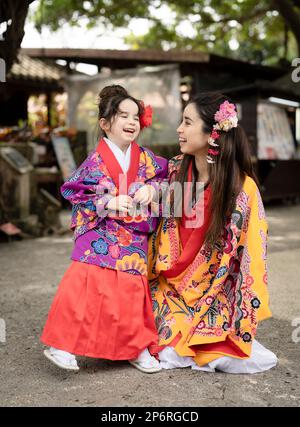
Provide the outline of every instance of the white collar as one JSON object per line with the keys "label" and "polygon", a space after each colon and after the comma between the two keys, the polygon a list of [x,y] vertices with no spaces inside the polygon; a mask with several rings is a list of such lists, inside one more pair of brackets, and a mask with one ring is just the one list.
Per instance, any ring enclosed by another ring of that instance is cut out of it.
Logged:
{"label": "white collar", "polygon": [[123,171],[125,174],[128,170],[130,165],[131,153],[131,143],[128,147],[125,153],[114,143],[110,140],[108,138],[104,137],[105,142],[107,143],[109,147],[112,151],[115,157]]}

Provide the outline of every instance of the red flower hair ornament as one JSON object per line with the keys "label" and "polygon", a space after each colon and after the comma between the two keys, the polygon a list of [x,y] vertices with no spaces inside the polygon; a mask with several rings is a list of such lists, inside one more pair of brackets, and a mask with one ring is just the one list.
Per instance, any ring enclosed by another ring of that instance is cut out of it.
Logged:
{"label": "red flower hair ornament", "polygon": [[152,125],[152,117],[153,111],[151,105],[149,105],[145,106],[143,101],[140,101],[141,107],[142,105],[143,110],[142,114],[139,116],[140,124],[140,128],[141,130]]}

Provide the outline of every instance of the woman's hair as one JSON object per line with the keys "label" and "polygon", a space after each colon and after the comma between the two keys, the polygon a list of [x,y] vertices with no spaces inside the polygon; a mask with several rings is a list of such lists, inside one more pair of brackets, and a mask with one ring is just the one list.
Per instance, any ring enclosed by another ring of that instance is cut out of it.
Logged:
{"label": "woman's hair", "polygon": [[[206,234],[205,243],[213,247],[221,237],[226,221],[233,211],[237,197],[242,187],[246,175],[251,176],[259,187],[257,176],[255,174],[251,160],[250,147],[247,137],[242,127],[239,125],[227,132],[223,131],[217,131],[220,135],[217,141],[219,147],[219,154],[214,164],[208,163],[209,180],[211,188],[211,214],[210,225]],[[228,97],[220,93],[212,92],[200,93],[191,99],[187,104],[194,104],[199,115],[203,122],[203,132],[208,134],[212,132],[213,126],[216,122],[214,116],[224,101],[232,102]],[[193,169],[193,188],[193,194],[195,194],[197,171],[195,163],[195,157],[192,155],[184,154],[183,159],[181,163],[179,172],[175,179],[180,182],[183,189],[183,185],[187,180],[187,172],[190,161],[192,161]]]}
{"label": "woman's hair", "polygon": [[[119,85],[111,85],[103,88],[99,94],[98,113],[98,119],[104,118],[111,125],[116,115],[119,111],[119,106],[122,101],[129,99],[133,101],[138,107],[138,115],[140,116],[143,112],[143,107],[140,101],[130,95],[126,90],[126,89]],[[106,136],[105,132],[101,128],[101,136]]]}

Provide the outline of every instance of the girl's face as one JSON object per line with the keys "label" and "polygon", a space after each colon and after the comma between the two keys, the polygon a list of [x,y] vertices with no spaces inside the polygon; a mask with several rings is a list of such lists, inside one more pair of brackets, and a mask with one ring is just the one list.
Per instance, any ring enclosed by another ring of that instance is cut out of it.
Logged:
{"label": "girl's face", "polygon": [[209,133],[204,133],[203,130],[204,124],[203,120],[199,116],[195,104],[191,103],[186,106],[184,110],[182,123],[180,125],[177,129],[177,131],[179,138],[180,149],[183,154],[197,155],[198,154],[207,154]]}
{"label": "girl's face", "polygon": [[140,124],[138,112],[138,107],[136,103],[129,99],[124,99],[119,105],[118,112],[113,119],[111,124],[103,118],[100,119],[100,126],[105,132],[108,138],[119,146],[124,147],[128,146],[134,140],[138,137],[140,130]]}

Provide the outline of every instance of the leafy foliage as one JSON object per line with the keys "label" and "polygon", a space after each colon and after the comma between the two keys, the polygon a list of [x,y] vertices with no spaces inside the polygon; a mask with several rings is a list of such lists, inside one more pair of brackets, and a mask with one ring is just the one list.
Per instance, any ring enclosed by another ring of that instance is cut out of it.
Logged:
{"label": "leafy foliage", "polygon": [[[147,19],[150,24],[148,32],[141,36],[132,31],[124,38],[129,47],[134,49],[147,48],[200,50],[242,59],[246,61],[261,62],[267,64],[275,64],[282,60],[291,61],[300,52],[300,0],[234,0],[183,0],[91,0],[87,1],[73,0],[40,0],[40,4],[35,16],[36,27],[40,28],[44,25],[56,30],[66,23],[73,25],[80,25],[80,18],[85,18],[88,27],[94,27],[101,24],[110,29],[121,27],[126,28],[132,20],[142,18]],[[188,34],[184,29],[188,29]]]}

